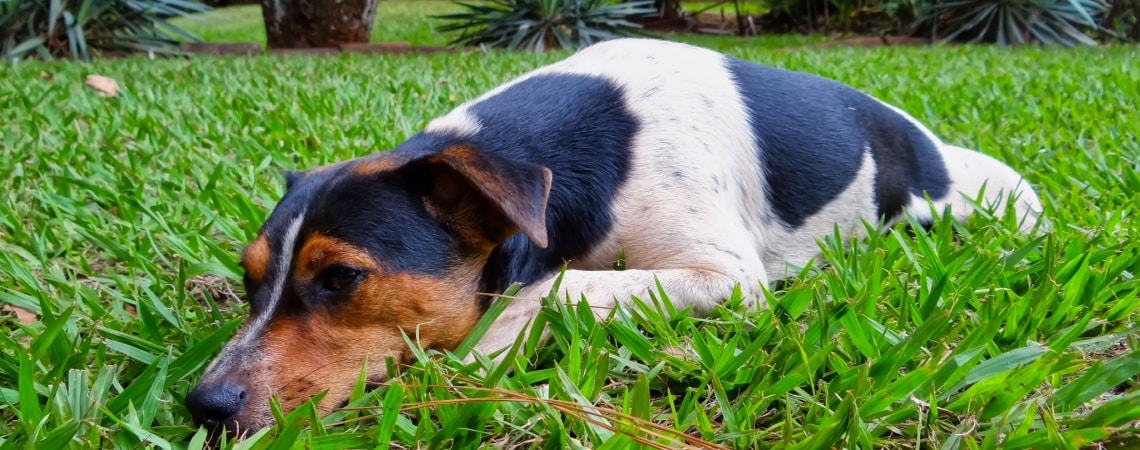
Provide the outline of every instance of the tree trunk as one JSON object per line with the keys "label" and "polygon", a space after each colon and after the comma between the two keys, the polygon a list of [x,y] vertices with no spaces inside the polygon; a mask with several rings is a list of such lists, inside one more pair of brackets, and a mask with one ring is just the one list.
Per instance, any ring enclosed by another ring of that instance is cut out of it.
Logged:
{"label": "tree trunk", "polygon": [[268,48],[273,49],[333,47],[347,43],[368,43],[377,7],[378,0],[260,0],[266,31]]}

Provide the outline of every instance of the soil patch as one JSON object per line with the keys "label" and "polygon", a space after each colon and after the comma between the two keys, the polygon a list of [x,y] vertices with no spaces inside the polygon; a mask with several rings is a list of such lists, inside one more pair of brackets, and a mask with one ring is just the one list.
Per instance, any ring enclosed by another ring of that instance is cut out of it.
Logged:
{"label": "soil patch", "polygon": [[218,56],[227,55],[240,55],[247,56],[262,53],[262,46],[257,43],[181,43],[180,50],[187,53]]}
{"label": "soil patch", "polygon": [[881,37],[862,37],[836,40],[815,44],[783,48],[775,50],[783,52],[792,51],[812,50],[836,47],[854,47],[869,48],[885,46],[927,46],[932,45],[932,41],[926,38],[922,38],[899,36],[883,36]]}
{"label": "soil patch", "polygon": [[251,42],[241,43],[184,43],[180,45],[180,50],[187,54],[205,56],[253,56],[261,54],[268,54],[278,56],[330,56],[345,53],[353,53],[375,55],[404,54],[418,53],[422,54],[455,53],[467,50],[474,50],[461,47],[433,46],[418,46],[403,42],[362,43],[344,44],[334,47],[266,49],[260,44]]}

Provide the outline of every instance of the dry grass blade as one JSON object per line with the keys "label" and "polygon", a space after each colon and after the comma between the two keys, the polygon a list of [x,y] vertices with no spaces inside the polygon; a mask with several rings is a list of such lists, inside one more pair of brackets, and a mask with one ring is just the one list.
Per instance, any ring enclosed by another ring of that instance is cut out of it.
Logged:
{"label": "dry grass blade", "polygon": [[[447,405],[468,404],[488,402],[510,402],[540,404],[545,404],[559,411],[613,432],[622,434],[644,445],[662,449],[674,448],[631,434],[626,430],[618,428],[590,417],[595,416],[635,426],[640,431],[656,438],[675,441],[678,439],[694,448],[728,450],[728,448],[660,425],[610,408],[594,405],[587,406],[575,402],[553,399],[541,399],[517,392],[502,389],[473,386],[427,385],[404,385],[410,387],[429,389],[446,389],[456,391],[467,390],[497,395],[501,397],[459,398],[407,403],[401,406],[400,411],[404,412]],[[364,415],[356,418],[338,422],[331,425],[341,425],[348,422],[376,418],[380,415]],[[342,409],[348,411],[357,411],[375,409],[371,407],[350,407]]]}
{"label": "dry grass blade", "polygon": [[104,97],[116,97],[119,90],[119,85],[114,79],[107,77],[93,74],[88,76],[85,81],[85,84]]}

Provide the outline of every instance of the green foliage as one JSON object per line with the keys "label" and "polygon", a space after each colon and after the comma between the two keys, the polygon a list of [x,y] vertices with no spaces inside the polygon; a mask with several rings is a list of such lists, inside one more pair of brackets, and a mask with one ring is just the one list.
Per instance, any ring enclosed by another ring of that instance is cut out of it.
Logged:
{"label": "green foliage", "polygon": [[809,33],[826,32],[862,33],[872,34],[894,33],[902,29],[917,17],[918,11],[925,0],[764,0],[771,9],[762,19],[766,29],[788,32],[805,32]]}
{"label": "green foliage", "polygon": [[1069,47],[1080,45],[1096,45],[1096,41],[1088,33],[1098,30],[1101,19],[1108,10],[1108,4],[1103,0],[931,0],[925,7],[921,17],[911,25],[912,29],[927,29],[947,41],[994,42],[1003,45],[1017,45],[1031,43]]}
{"label": "green foliage", "polygon": [[95,54],[108,51],[131,52],[172,53],[177,45],[175,35],[194,41],[195,37],[170,24],[166,19],[210,10],[208,6],[192,0],[82,0],[75,2],[60,0],[0,0],[0,53],[7,59],[18,59],[29,55],[47,59],[66,57],[88,60]]}
{"label": "green foliage", "polygon": [[[532,333],[517,341],[522,355],[483,372],[484,360],[465,366],[458,356],[425,351],[399,378],[372,391],[357,390],[349,408],[317,421],[308,407],[289,413],[280,427],[221,448],[469,448],[476,445],[501,448],[657,448],[674,443],[735,448],[1109,448],[1140,438],[1140,329],[1140,221],[1140,111],[1133,106],[1140,93],[1140,57],[1132,48],[1022,49],[975,47],[844,49],[776,53],[767,48],[789,44],[786,37],[739,39],[689,37],[739,57],[841,80],[910,112],[948,141],[995,155],[1023,172],[1041,193],[1054,232],[1023,237],[1010,223],[981,214],[962,224],[941,221],[928,230],[891,229],[886,235],[848,243],[834,237],[821,243],[832,264],[808,269],[772,294],[770,310],[751,311],[733,303],[706,318],[664,318],[668,292],[599,322],[587,311],[548,299],[541,320],[553,330],[549,345],[538,346]],[[282,192],[281,170],[312,167],[393,147],[436,116],[520,73],[568,55],[568,51],[380,57],[105,60],[90,64],[30,62],[0,67],[0,102],[11,115],[0,145],[0,305],[25,309],[39,316],[26,324],[0,311],[0,448],[200,448],[206,435],[192,426],[181,400],[245,315],[237,256]],[[120,96],[106,99],[81,87],[83,78],[94,70],[121,82]]]}
{"label": "green foliage", "polygon": [[1135,11],[1120,6],[1111,14],[1107,0],[767,0],[772,10],[762,19],[768,29],[783,31],[824,32],[849,32],[869,34],[905,34],[932,38],[949,42],[992,43],[1003,45],[1039,44],[1069,47],[1081,45],[1096,45],[1096,39],[1110,36],[1128,37],[1135,22]]}
{"label": "green foliage", "polygon": [[1111,0],[1111,5],[1109,9],[1101,23],[1105,33],[1117,39],[1135,42],[1140,42],[1140,0]]}
{"label": "green foliage", "polygon": [[654,13],[653,0],[614,1],[610,0],[489,0],[475,3],[456,2],[467,11],[434,16],[449,23],[438,28],[442,32],[460,31],[460,35],[451,42],[473,46],[486,46],[494,48],[545,50],[550,49],[577,49],[599,41],[629,35],[641,27],[627,19],[631,17]]}

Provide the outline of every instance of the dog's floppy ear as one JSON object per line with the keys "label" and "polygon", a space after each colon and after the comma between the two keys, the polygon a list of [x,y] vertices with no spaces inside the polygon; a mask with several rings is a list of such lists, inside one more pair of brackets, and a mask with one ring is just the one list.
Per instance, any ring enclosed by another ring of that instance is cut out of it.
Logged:
{"label": "dog's floppy ear", "polygon": [[515,161],[460,145],[448,147],[436,153],[419,158],[405,166],[425,196],[428,210],[440,223],[456,232],[468,243],[494,246],[521,230],[536,247],[544,248],[549,244],[545,220],[547,203],[553,175],[547,167],[520,161]]}

